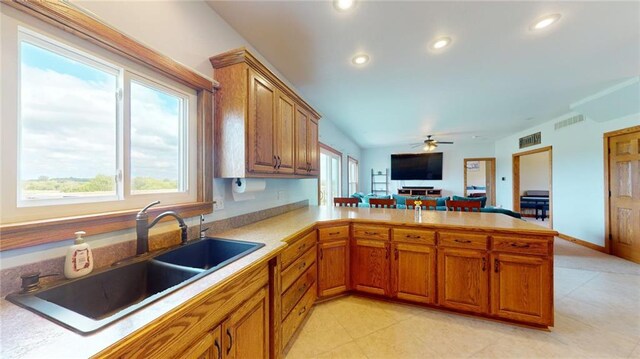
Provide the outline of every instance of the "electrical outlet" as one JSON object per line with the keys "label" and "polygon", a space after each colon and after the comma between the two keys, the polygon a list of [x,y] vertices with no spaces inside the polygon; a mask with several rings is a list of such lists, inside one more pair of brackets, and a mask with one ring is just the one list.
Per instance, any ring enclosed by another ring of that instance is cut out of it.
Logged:
{"label": "electrical outlet", "polygon": [[223,210],[224,208],[224,198],[222,197],[214,197],[213,200],[215,202],[214,205],[214,210]]}

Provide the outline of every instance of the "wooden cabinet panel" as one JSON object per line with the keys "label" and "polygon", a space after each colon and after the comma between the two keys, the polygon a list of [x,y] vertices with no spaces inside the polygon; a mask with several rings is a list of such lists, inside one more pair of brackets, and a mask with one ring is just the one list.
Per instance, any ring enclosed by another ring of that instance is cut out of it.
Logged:
{"label": "wooden cabinet panel", "polygon": [[391,279],[392,277],[393,296],[401,299],[430,304],[435,302],[436,284],[436,248],[432,246],[401,243],[392,243],[393,253]]}
{"label": "wooden cabinet panel", "polygon": [[277,100],[275,128],[276,137],[275,146],[275,153],[277,157],[277,172],[290,174],[294,173],[295,159],[295,136],[294,115],[295,117],[294,102],[282,92],[277,91]]}
{"label": "wooden cabinet panel", "polygon": [[438,249],[438,303],[443,306],[461,310],[482,313],[488,313],[489,295],[489,277],[486,251],[481,250],[450,248],[443,247]]}
{"label": "wooden cabinet panel", "polygon": [[389,243],[384,241],[376,240],[354,239],[352,249],[352,265],[351,269],[353,289],[374,294],[383,295],[387,295],[389,283]]}
{"label": "wooden cabinet panel", "polygon": [[315,246],[317,239],[317,235],[315,230],[309,233],[300,239],[290,244],[283,252],[281,256],[282,268],[285,269],[294,261],[311,248]]}
{"label": "wooden cabinet panel", "polygon": [[197,341],[190,345],[188,349],[179,356],[180,359],[222,359],[221,327],[219,326],[207,333]]}
{"label": "wooden cabinet panel", "polygon": [[315,246],[311,248],[304,254],[294,262],[285,270],[282,272],[281,287],[282,292],[286,291],[300,275],[306,271],[310,266],[316,262],[317,253],[316,254]]}
{"label": "wooden cabinet panel", "polygon": [[323,228],[318,229],[319,234],[319,241],[328,241],[342,239],[349,239],[349,225],[345,225],[343,226],[338,226]]}
{"label": "wooden cabinet panel", "polygon": [[365,225],[353,224],[353,232],[354,238],[369,239],[385,240],[385,241],[389,239],[389,233],[390,229],[388,227],[380,226],[369,225]]}
{"label": "wooden cabinet panel", "polygon": [[399,242],[418,243],[422,244],[435,245],[436,243],[435,241],[436,235],[435,231],[414,229],[404,228],[393,228],[393,233],[392,240]]}
{"label": "wooden cabinet panel", "polygon": [[317,119],[311,118],[308,124],[308,142],[307,151],[308,149],[309,173],[311,175],[318,175],[320,170],[319,159],[319,131]]}
{"label": "wooden cabinet panel", "polygon": [[282,313],[281,318],[285,318],[300,299],[306,292],[310,288],[316,283],[317,273],[316,265],[314,264],[301,276],[297,279],[291,287],[284,292],[282,296],[281,311]]}
{"label": "wooden cabinet panel", "polygon": [[309,165],[308,150],[308,125],[310,121],[309,117],[310,115],[303,109],[297,106],[296,105],[295,112],[295,173],[304,175],[308,174]]}
{"label": "wooden cabinet panel", "polygon": [[225,359],[262,358],[267,358],[269,355],[269,309],[268,288],[264,287],[229,316],[222,326],[223,346],[223,355]]}
{"label": "wooden cabinet panel", "polygon": [[342,293],[348,290],[349,277],[349,239],[345,239],[335,241],[321,242],[319,245],[319,251],[318,260],[319,264],[318,269],[319,273],[318,288],[318,293],[320,297],[334,295]]}
{"label": "wooden cabinet panel", "polygon": [[488,246],[488,236],[481,234],[464,233],[450,232],[439,232],[439,245],[442,246],[462,248],[471,248],[487,250]]}
{"label": "wooden cabinet panel", "polygon": [[[286,347],[289,342],[296,331],[301,325],[304,319],[314,304],[316,297],[316,287],[314,286],[308,290],[303,297],[284,320],[282,324],[282,338],[283,348]],[[254,357],[246,357],[250,359]]]}
{"label": "wooden cabinet panel", "polygon": [[275,172],[276,159],[275,146],[275,118],[276,90],[273,85],[253,70],[249,70],[249,98],[248,121],[248,170],[252,172],[271,173]]}
{"label": "wooden cabinet panel", "polygon": [[518,255],[503,253],[494,253],[491,257],[492,263],[491,284],[492,292],[491,301],[492,313],[502,318],[539,324],[552,325],[552,277],[550,260],[543,257]]}

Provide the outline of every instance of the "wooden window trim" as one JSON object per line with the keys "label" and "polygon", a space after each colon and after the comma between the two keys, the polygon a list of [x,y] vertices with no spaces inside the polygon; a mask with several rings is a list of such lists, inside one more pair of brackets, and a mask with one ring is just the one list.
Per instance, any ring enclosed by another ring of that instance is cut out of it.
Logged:
{"label": "wooden window trim", "polygon": [[[195,90],[197,94],[197,189],[196,202],[156,207],[149,212],[153,215],[168,209],[174,210],[184,217],[213,212],[213,127],[212,92],[217,84],[183,65],[139,43],[74,6],[65,2],[53,0],[39,1],[21,1],[1,0],[3,4],[24,12],[36,18],[93,43],[109,51],[143,65]],[[0,251],[31,246],[70,239],[75,231],[80,227],[92,235],[131,228],[135,227],[135,210],[121,211],[0,225]]]}

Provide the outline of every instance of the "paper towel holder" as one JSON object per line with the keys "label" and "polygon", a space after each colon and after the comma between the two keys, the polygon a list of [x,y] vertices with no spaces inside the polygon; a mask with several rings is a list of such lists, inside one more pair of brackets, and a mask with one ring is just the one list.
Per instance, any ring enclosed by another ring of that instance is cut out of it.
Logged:
{"label": "paper towel holder", "polygon": [[240,178],[236,178],[235,183],[237,186],[241,186],[242,183]]}

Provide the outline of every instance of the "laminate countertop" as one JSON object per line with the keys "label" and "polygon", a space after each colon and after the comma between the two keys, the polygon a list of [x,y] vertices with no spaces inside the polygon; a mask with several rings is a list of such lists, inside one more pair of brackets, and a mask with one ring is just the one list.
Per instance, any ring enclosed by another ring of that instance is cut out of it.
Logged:
{"label": "laminate countertop", "polygon": [[0,358],[86,358],[94,355],[128,336],[169,312],[183,305],[197,295],[228,280],[254,266],[264,263],[280,253],[286,246],[286,242],[317,225],[334,222],[383,223],[394,225],[407,225],[438,229],[470,229],[511,234],[528,234],[550,236],[558,235],[555,231],[501,214],[491,213],[473,213],[434,211],[422,211],[421,220],[415,221],[414,210],[337,207],[322,207],[310,206],[217,234],[216,237],[265,243],[264,247],[182,288],[94,333],[87,335],[80,335],[34,313],[10,303],[4,299],[0,300]]}

